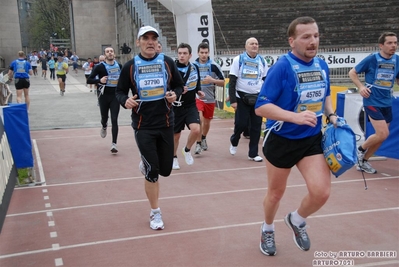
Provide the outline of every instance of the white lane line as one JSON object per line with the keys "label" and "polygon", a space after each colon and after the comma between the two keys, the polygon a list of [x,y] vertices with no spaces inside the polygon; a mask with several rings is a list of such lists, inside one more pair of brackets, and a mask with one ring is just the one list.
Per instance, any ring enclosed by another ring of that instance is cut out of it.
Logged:
{"label": "white lane line", "polygon": [[[267,191],[267,186],[262,188],[255,188],[235,190],[226,191],[222,191],[203,193],[183,195],[172,196],[166,197],[160,197],[159,200],[166,200],[184,198],[199,197],[216,195],[242,193],[258,191]],[[87,205],[67,207],[64,208],[52,209],[49,211],[61,211],[79,209],[116,205],[128,204],[135,203],[146,202],[149,200],[146,198],[144,199],[130,200],[104,203]],[[50,210],[41,210],[39,211],[25,212],[23,213],[7,214],[6,217],[11,217],[22,216],[26,215],[39,214]],[[343,180],[332,182],[333,184],[337,184],[355,182],[364,182],[360,180]],[[399,178],[399,175],[394,177],[389,177],[373,178],[368,180],[380,180],[395,179]],[[285,188],[305,187],[307,184],[299,184],[297,185],[289,185]]]}
{"label": "white lane line", "polygon": [[[185,234],[202,232],[207,231],[211,231],[230,228],[244,227],[256,225],[260,225],[262,222],[260,221],[247,223],[235,224],[216,226],[212,227],[198,228],[187,230],[178,231],[170,232],[165,232],[153,234],[112,239],[95,241],[64,246],[60,246],[59,250],[71,249],[76,248],[98,245],[130,241],[143,239],[154,238],[165,236],[180,235]],[[399,210],[399,207],[390,207],[386,208],[366,210],[362,210],[321,215],[309,216],[308,219],[315,218],[336,217],[343,216],[381,212],[383,212]],[[47,252],[54,250],[52,247],[47,249],[43,249],[21,252],[9,254],[0,255],[0,259],[29,255]],[[280,220],[275,220],[276,223],[280,223],[284,221],[283,219],[278,219]]]}
{"label": "white lane line", "polygon": [[[202,174],[222,172],[228,172],[232,171],[234,172],[244,170],[244,171],[256,169],[265,169],[265,166],[258,166],[256,167],[246,167],[227,169],[222,169],[208,170],[188,172],[183,172],[173,173],[168,177],[163,177],[163,179],[168,179],[179,176],[183,176],[187,179],[207,179],[207,176],[191,178],[186,177],[195,174]],[[51,187],[64,186],[86,184],[97,183],[110,182],[130,180],[143,179],[143,176],[134,176],[130,177],[112,178],[108,179],[94,180],[67,183],[51,184],[46,184],[45,187]],[[359,175],[359,179],[345,180],[339,178],[335,178],[331,183],[333,184],[351,182],[364,182]],[[399,176],[384,175],[384,177],[365,178],[368,181],[382,180],[386,179],[395,178],[393,179],[399,178]],[[20,187],[13,190],[30,190],[38,187]]]}
{"label": "white lane line", "polygon": [[63,266],[63,262],[62,258],[59,258],[55,259],[55,266]]}
{"label": "white lane line", "polygon": [[[138,176],[128,177],[115,178],[96,180],[87,181],[75,182],[68,183],[52,184],[46,184],[46,187],[67,186],[71,185],[75,185],[97,183],[109,182],[122,181],[128,180],[143,179],[142,175]],[[185,176],[193,174],[201,174],[210,173],[223,172],[236,171],[245,170],[243,171],[254,169],[265,169],[265,166],[259,166],[257,167],[246,167],[230,169],[224,169],[208,170],[204,171],[188,172],[181,172],[173,174],[172,174],[168,177],[163,177],[163,179],[168,179],[172,177],[179,176]],[[31,189],[35,187],[22,187],[20,188],[15,188],[14,190],[26,189],[30,188]],[[195,179],[209,178],[207,177],[202,177],[201,178],[197,178]]]}
{"label": "white lane line", "polygon": [[58,236],[57,232],[50,232],[50,237],[52,238],[56,238]]}
{"label": "white lane line", "polygon": [[40,181],[42,185],[46,185],[46,181],[43,168],[41,159],[39,151],[37,144],[36,139],[34,139],[32,140],[36,157],[36,163],[38,168],[39,174],[39,183]]}

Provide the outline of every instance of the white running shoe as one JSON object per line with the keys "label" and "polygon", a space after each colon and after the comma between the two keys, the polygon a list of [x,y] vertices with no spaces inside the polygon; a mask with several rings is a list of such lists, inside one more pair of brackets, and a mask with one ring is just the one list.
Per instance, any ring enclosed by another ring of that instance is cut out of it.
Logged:
{"label": "white running shoe", "polygon": [[262,162],[263,160],[263,158],[259,156],[254,157],[252,158],[253,157],[248,157],[249,160],[257,162]]}
{"label": "white running shoe", "polygon": [[180,168],[179,163],[177,158],[173,158],[173,165],[172,169],[175,170],[179,170]]}
{"label": "white running shoe", "polygon": [[150,216],[150,228],[154,230],[160,230],[164,229],[164,224],[162,219],[162,215],[161,212],[157,212],[155,213],[151,213]]}
{"label": "white running shoe", "polygon": [[118,152],[117,145],[114,143],[112,143],[111,150],[110,149],[111,153],[113,153],[114,154]]}
{"label": "white running shoe", "polygon": [[184,155],[186,163],[189,165],[192,165],[194,162],[194,160],[192,156],[190,150],[189,152],[185,152],[185,148],[182,149],[182,154]]}
{"label": "white running shoe", "polygon": [[233,155],[235,155],[237,151],[237,146],[230,145],[230,149],[228,150],[230,150],[230,154]]}

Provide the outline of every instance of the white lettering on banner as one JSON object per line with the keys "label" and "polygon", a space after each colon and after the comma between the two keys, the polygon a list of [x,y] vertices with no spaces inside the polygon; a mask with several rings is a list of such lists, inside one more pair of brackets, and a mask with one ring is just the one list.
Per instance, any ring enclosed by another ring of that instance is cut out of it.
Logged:
{"label": "white lettering on banner", "polygon": [[[357,65],[362,60],[370,54],[365,52],[353,52],[351,53],[336,53],[332,54],[324,53],[317,54],[318,57],[325,61],[330,68],[340,68],[347,67],[351,68]],[[229,71],[235,56],[218,56],[215,60],[220,66],[222,69],[222,71]],[[262,57],[265,58],[267,63],[268,63],[269,67],[275,63],[281,55],[275,54],[271,55],[267,55],[261,54]]]}
{"label": "white lettering on banner", "polygon": [[0,205],[1,205],[8,181],[14,164],[13,159],[10,148],[8,142],[7,137],[5,132],[3,132],[0,142],[1,146],[0,147]]}

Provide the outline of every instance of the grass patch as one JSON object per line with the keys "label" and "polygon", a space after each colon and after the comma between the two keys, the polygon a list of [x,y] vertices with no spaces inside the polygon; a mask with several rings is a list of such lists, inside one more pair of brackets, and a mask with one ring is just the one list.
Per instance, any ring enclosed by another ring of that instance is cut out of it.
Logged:
{"label": "grass patch", "polygon": [[30,173],[28,168],[23,168],[21,169],[17,169],[18,175],[18,181],[20,185],[24,185],[28,184],[32,182],[31,179]]}
{"label": "grass patch", "polygon": [[215,118],[224,119],[230,119],[234,118],[234,113],[230,112],[220,109],[215,108],[214,112],[214,116]]}

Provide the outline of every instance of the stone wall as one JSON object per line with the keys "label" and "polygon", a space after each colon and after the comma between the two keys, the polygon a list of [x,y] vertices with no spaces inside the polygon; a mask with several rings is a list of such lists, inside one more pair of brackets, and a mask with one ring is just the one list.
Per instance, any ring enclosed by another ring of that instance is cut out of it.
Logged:
{"label": "stone wall", "polygon": [[[298,16],[310,16],[316,19],[321,34],[320,45],[322,47],[375,46],[379,35],[384,31],[393,31],[399,34],[399,0],[382,0],[291,0],[253,0],[249,1],[241,0],[211,0],[214,13],[214,23],[216,46],[216,50],[243,49],[245,40],[252,36],[258,39],[262,49],[289,49],[286,33],[289,23]],[[140,0],[147,2],[152,14],[162,30],[163,35],[167,37],[167,43],[172,49],[176,49],[176,32],[172,13],[156,0]]]}
{"label": "stone wall", "polygon": [[75,43],[71,45],[79,57],[84,58],[98,56],[103,53],[104,46],[110,45],[118,52],[117,39],[117,31],[115,15],[116,11],[116,4],[114,0],[71,0],[72,4],[73,27],[74,31],[74,37]]}
{"label": "stone wall", "polygon": [[22,46],[21,39],[19,19],[17,1],[1,1],[0,16],[0,54],[0,72],[5,68],[7,69],[11,62],[17,58],[18,58],[18,51],[22,50]]}
{"label": "stone wall", "polygon": [[233,49],[244,46],[245,40],[252,36],[256,37],[263,49],[274,48],[288,48],[286,31],[290,22],[298,16],[312,16],[318,23],[321,36],[320,46],[368,46],[376,43],[381,32],[388,30],[399,33],[399,0],[377,0],[294,0],[254,0],[250,1],[234,0],[211,0],[215,16],[214,20],[215,34],[217,49]]}

